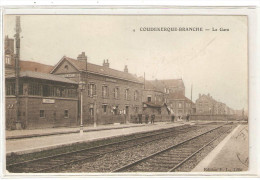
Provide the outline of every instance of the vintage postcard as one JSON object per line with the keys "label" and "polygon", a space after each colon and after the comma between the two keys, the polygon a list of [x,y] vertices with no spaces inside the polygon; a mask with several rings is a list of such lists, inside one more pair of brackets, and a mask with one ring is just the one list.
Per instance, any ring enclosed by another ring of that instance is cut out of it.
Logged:
{"label": "vintage postcard", "polygon": [[5,167],[5,175],[30,175],[52,173],[58,174],[79,173],[104,175],[174,175],[180,173],[246,173],[249,169],[248,84],[248,15],[194,15],[160,14],[55,14],[3,14],[3,35],[4,95]]}

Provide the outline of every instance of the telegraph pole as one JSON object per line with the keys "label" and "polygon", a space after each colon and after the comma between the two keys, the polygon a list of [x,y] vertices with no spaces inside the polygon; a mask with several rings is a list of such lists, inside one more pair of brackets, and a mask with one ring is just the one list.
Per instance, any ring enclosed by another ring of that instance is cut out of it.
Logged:
{"label": "telegraph pole", "polygon": [[15,63],[15,87],[16,105],[16,127],[17,129],[21,129],[20,115],[19,108],[20,104],[19,97],[19,83],[20,67],[19,63],[20,59],[20,34],[21,30],[20,21],[20,16],[16,16],[16,23],[15,32],[16,30],[15,38],[16,46]]}

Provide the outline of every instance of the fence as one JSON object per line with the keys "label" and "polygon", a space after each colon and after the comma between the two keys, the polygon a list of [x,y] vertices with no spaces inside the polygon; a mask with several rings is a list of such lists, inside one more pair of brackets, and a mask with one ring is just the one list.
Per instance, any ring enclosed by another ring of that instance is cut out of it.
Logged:
{"label": "fence", "polygon": [[190,118],[190,120],[204,120],[211,121],[209,120],[216,121],[223,121],[232,120],[236,120],[236,116],[232,115],[191,115]]}

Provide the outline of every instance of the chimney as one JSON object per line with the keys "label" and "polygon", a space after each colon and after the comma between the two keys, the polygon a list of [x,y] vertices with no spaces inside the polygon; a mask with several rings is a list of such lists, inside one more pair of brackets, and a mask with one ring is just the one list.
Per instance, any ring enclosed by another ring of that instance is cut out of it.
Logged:
{"label": "chimney", "polygon": [[201,94],[199,94],[199,98],[201,98]]}
{"label": "chimney", "polygon": [[127,65],[125,65],[124,72],[128,73],[128,69]]}
{"label": "chimney", "polygon": [[103,61],[103,65],[104,67],[108,67],[109,69],[109,63],[108,59]]}
{"label": "chimney", "polygon": [[82,52],[82,53],[78,55],[77,60],[82,61],[87,61],[87,55],[86,57],[85,52]]}
{"label": "chimney", "polygon": [[208,97],[210,97],[210,93],[208,93]]}

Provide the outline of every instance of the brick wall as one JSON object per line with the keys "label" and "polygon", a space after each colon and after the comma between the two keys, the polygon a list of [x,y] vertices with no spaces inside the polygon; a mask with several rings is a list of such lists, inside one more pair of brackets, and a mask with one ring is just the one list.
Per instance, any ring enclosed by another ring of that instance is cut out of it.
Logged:
{"label": "brick wall", "polygon": [[[20,119],[23,128],[31,129],[38,128],[48,128],[66,126],[75,126],[79,124],[77,120],[77,99],[73,99],[51,98],[56,103],[43,103],[43,99],[47,98],[28,96],[30,97],[20,97],[20,109],[19,107],[20,115]],[[6,99],[6,129],[14,129],[15,127],[16,116],[15,113],[15,105],[16,100],[15,97],[7,96]],[[40,110],[44,110],[44,117],[40,117]],[[64,117],[64,110],[68,110],[68,117]]]}

